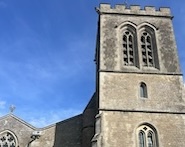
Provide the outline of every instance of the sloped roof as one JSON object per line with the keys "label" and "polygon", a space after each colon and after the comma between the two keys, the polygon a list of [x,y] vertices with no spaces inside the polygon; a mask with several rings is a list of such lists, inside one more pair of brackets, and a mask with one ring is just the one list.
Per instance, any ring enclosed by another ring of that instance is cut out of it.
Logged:
{"label": "sloped roof", "polygon": [[22,124],[23,124],[28,127],[34,130],[38,130],[39,129],[35,127],[23,120],[11,113],[9,114],[8,114],[4,116],[0,117],[0,121],[5,120],[7,120],[9,118],[14,119],[21,123]]}

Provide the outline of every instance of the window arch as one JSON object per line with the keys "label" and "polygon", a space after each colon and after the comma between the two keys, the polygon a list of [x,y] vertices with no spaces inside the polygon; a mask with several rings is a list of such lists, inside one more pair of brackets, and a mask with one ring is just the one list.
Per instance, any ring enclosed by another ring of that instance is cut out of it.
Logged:
{"label": "window arch", "polygon": [[158,147],[157,135],[156,130],[152,127],[148,125],[144,124],[146,125],[141,125],[137,130],[138,146],[139,147]]}
{"label": "window arch", "polygon": [[144,132],[140,131],[139,134],[138,138],[139,136],[139,147],[144,147],[145,143],[144,140],[145,142],[145,136]]}
{"label": "window arch", "polygon": [[151,27],[147,25],[145,25],[140,28],[140,44],[142,59],[142,66],[145,67],[152,67],[159,68],[158,56],[157,49],[156,41],[155,30]]}
{"label": "window arch", "polygon": [[132,32],[128,30],[125,30],[123,33],[123,55],[124,65],[129,66],[134,66],[135,64],[135,60],[134,45],[134,36]]}
{"label": "window arch", "polygon": [[126,25],[122,27],[121,28],[122,32],[121,30],[121,35],[122,41],[121,39],[122,50],[123,58],[122,62],[123,60],[123,65],[126,66],[137,66],[137,68],[139,64],[138,59],[138,54],[137,41],[137,37],[136,28],[129,24]]}
{"label": "window arch", "polygon": [[148,98],[147,85],[146,84],[142,82],[141,84],[140,82],[140,97],[143,98]]}
{"label": "window arch", "polygon": [[153,48],[152,37],[148,32],[144,31],[143,31],[141,35],[141,46],[142,54],[143,66],[152,66],[152,67],[156,65],[154,65],[154,61]]}
{"label": "window arch", "polygon": [[0,133],[0,147],[18,147],[18,142],[16,136],[11,132],[7,130]]}

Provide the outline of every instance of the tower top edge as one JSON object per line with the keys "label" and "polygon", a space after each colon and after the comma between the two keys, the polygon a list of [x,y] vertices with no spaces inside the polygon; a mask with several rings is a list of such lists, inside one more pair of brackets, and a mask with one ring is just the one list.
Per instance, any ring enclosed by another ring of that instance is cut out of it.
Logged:
{"label": "tower top edge", "polygon": [[140,15],[147,15],[162,16],[166,16],[171,17],[171,11],[169,7],[160,7],[157,11],[156,7],[152,6],[145,6],[143,10],[140,5],[130,5],[128,8],[127,5],[123,4],[116,4],[116,5],[112,7],[110,4],[106,3],[101,3],[103,4],[100,4],[99,8],[95,8],[101,13],[99,14],[103,13],[124,14],[128,14],[129,16],[129,14],[133,15],[131,14]]}

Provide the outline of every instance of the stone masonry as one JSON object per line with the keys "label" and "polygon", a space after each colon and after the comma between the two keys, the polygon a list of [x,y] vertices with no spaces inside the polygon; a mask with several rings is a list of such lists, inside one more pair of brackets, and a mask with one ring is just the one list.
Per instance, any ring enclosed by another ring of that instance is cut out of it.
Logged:
{"label": "stone masonry", "polygon": [[142,9],[138,6],[130,6],[129,8],[124,5],[116,5],[112,8],[110,4],[101,4],[96,10],[99,16],[97,33],[96,56],[95,60],[96,64],[96,91],[87,105],[82,114],[43,128],[36,128],[12,114],[9,114],[0,118],[0,145],[8,147],[185,147],[185,88],[183,80],[183,76],[180,69],[172,22],[173,17],[169,8],[161,8],[157,10],[153,7],[146,7]]}

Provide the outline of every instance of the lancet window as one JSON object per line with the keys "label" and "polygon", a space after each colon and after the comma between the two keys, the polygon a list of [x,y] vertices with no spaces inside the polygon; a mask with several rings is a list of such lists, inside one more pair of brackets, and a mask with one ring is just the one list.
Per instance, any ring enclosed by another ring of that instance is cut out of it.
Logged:
{"label": "lancet window", "polygon": [[156,41],[156,38],[154,29],[146,25],[142,27],[140,31],[140,46],[142,59],[142,63],[141,63],[143,67],[152,67],[159,68],[158,57]]}
{"label": "lancet window", "polygon": [[156,35],[155,33],[156,31],[155,27],[154,27],[149,24],[145,24],[145,23],[137,27],[133,24],[127,24],[123,26],[120,27],[121,31],[120,30],[121,38],[121,43],[122,53],[123,57],[122,58],[123,66],[127,67],[134,66],[139,68],[142,67],[153,67],[159,69],[158,52],[157,50]]}
{"label": "lancet window", "polygon": [[137,47],[136,38],[136,34],[135,30],[131,27],[129,28],[128,26],[123,32],[122,38],[122,42],[123,56],[123,60],[124,66],[137,66],[138,62]]}
{"label": "lancet window", "polygon": [[143,66],[153,66],[151,67],[155,66],[154,61],[154,57],[153,48],[154,48],[153,44],[152,37],[148,32],[144,31],[143,33],[142,31],[141,40],[141,46],[142,54]]}

